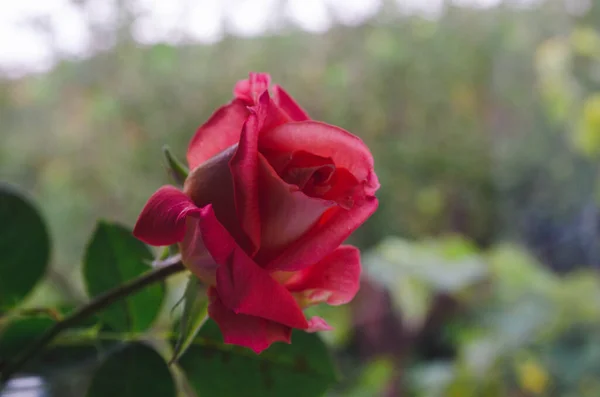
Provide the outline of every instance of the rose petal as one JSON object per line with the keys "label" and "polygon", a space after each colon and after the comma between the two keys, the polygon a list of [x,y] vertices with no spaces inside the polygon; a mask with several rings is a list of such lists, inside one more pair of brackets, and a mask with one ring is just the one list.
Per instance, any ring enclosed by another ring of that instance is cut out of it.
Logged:
{"label": "rose petal", "polygon": [[350,302],[359,290],[361,269],[359,250],[352,246],[341,246],[319,262],[298,272],[286,283],[288,291],[302,295],[302,306],[325,302],[331,305],[341,305]]}
{"label": "rose petal", "polygon": [[275,255],[282,249],[310,230],[327,210],[336,204],[335,202],[307,196],[297,186],[289,184],[281,179],[263,156],[259,154],[260,194],[261,238],[261,249],[257,254],[257,263],[263,263],[262,259]]}
{"label": "rose petal", "polygon": [[230,234],[217,218],[212,205],[207,205],[200,210],[200,215],[198,225],[201,236],[204,245],[211,255],[214,260],[217,264],[223,264],[227,262],[238,245]]}
{"label": "rose petal", "polygon": [[218,325],[221,331],[225,343],[239,345],[247,347],[251,349],[258,354],[267,348],[273,343],[278,341],[290,343],[291,335],[291,328],[281,324],[261,318],[242,314],[236,314],[225,306],[220,299],[216,290],[213,288],[209,289],[210,304],[208,308],[209,315]]}
{"label": "rose petal", "polygon": [[237,99],[218,109],[197,131],[190,142],[187,153],[187,160],[191,171],[204,162],[238,142],[244,122],[249,114],[246,105],[242,100]]}
{"label": "rose petal", "polygon": [[194,169],[187,178],[184,185],[184,191],[198,207],[204,208],[207,204],[211,204],[218,220],[227,230],[239,245],[248,252],[254,252],[256,249],[248,234],[244,230],[242,221],[238,217],[236,209],[234,182],[230,167],[230,162],[236,152],[237,144],[221,152]]}
{"label": "rose petal", "polygon": [[308,320],[308,327],[306,330],[306,332],[312,333],[320,331],[329,331],[333,330],[333,326],[332,328],[325,320],[320,317],[316,316],[315,316]]}
{"label": "rose petal", "polygon": [[295,328],[307,329],[307,322],[300,308],[294,298],[286,288],[274,280],[268,273],[253,262],[240,248],[234,250],[233,254],[226,263],[221,263],[217,271],[216,277],[218,294],[224,305],[238,314],[244,314],[259,317]]}
{"label": "rose petal", "polygon": [[308,115],[297,103],[282,87],[278,85],[274,85],[273,88],[274,99],[276,104],[283,110],[285,111],[290,118],[295,121],[301,121],[310,120],[310,117]]}
{"label": "rose petal", "polygon": [[216,272],[216,284],[220,298],[227,307],[237,313],[255,316],[281,323],[291,327],[304,329],[307,325],[306,320],[297,303],[287,289],[277,282],[265,271],[257,265],[251,259],[236,243],[216,217],[211,204],[201,209],[199,219],[199,226],[203,242],[215,261],[219,266]]}
{"label": "rose petal", "polygon": [[319,223],[297,241],[289,246],[278,256],[268,261],[265,268],[271,270],[294,271],[304,269],[307,265],[316,263],[320,261],[335,249],[377,209],[378,203],[376,197],[367,197],[363,200],[355,203],[350,211],[340,207],[333,207],[324,214]]}
{"label": "rose petal", "polygon": [[184,238],[180,244],[181,260],[191,272],[205,283],[209,285],[214,285],[216,272],[217,264],[207,249],[203,241],[200,225],[200,219],[194,216],[189,216],[186,220],[186,230]]}
{"label": "rose petal", "polygon": [[257,100],[255,106],[251,107],[256,113],[258,117],[260,134],[263,134],[273,129],[282,124],[290,122],[290,119],[284,111],[278,106],[276,104],[270,96],[268,91],[264,91]]}
{"label": "rose petal", "polygon": [[234,94],[238,99],[242,100],[250,106],[254,105],[257,102],[260,95],[269,88],[271,81],[270,75],[266,73],[260,73],[250,72],[248,79],[238,81],[235,86],[234,90]]}
{"label": "rose petal", "polygon": [[305,151],[321,157],[332,158],[336,167],[345,168],[353,174],[358,181],[365,184],[365,190],[368,195],[373,194],[380,186],[374,171],[374,162],[371,153],[361,139],[338,127],[315,121],[304,121],[302,122],[293,122],[280,125],[269,132],[260,136],[259,141],[259,148],[285,152]]}
{"label": "rose petal", "polygon": [[180,244],[182,256],[182,261],[190,271],[207,285],[216,285],[216,270],[219,263],[226,263],[233,252],[238,246],[229,233],[217,218],[213,209],[212,205],[208,205],[199,210],[199,214],[194,214],[194,217],[188,217],[187,222],[188,227],[184,239]]}
{"label": "rose petal", "polygon": [[335,172],[332,178],[331,184],[331,188],[323,194],[322,198],[336,201],[339,205],[348,210],[352,208],[355,201],[364,199],[366,193],[364,188],[349,171],[343,168],[336,168]]}
{"label": "rose petal", "polygon": [[290,159],[283,170],[279,173],[286,182],[296,185],[308,194],[304,188],[312,179],[315,184],[326,184],[331,178],[335,171],[336,167],[331,158],[323,158],[304,151],[298,151],[291,154]]}
{"label": "rose petal", "polygon": [[199,212],[199,208],[183,192],[172,186],[163,186],[156,191],[150,198],[143,209],[137,221],[133,231],[134,236],[147,244],[155,246],[164,246],[174,244],[183,240],[186,230],[186,216]]}
{"label": "rose petal", "polygon": [[242,228],[250,239],[253,245],[250,255],[254,254],[260,246],[261,221],[259,207],[258,160],[258,138],[260,130],[265,120],[269,100],[268,92],[261,96],[259,106],[251,109],[250,114],[243,128],[238,147],[229,164],[230,169],[233,179],[235,202],[235,209]]}

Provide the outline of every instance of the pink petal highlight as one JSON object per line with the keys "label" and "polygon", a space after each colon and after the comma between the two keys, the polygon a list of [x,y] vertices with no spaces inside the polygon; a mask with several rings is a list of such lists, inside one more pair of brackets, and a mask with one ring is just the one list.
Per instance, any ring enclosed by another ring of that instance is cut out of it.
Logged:
{"label": "pink petal highlight", "polygon": [[173,244],[183,241],[186,230],[186,216],[198,213],[200,210],[183,192],[172,186],[163,186],[156,191],[150,198],[143,209],[137,221],[133,231],[134,236],[147,244],[155,246],[164,246]]}
{"label": "pink petal highlight", "polygon": [[258,354],[267,348],[273,343],[278,341],[290,343],[291,335],[291,328],[281,324],[261,318],[242,314],[237,314],[225,306],[220,299],[216,290],[212,287],[209,291],[209,296],[211,302],[208,308],[209,316],[218,324],[224,339],[224,343],[239,345],[247,347],[251,349]]}
{"label": "pink petal highlight", "polygon": [[308,327],[305,331],[311,333],[322,331],[329,331],[333,330],[333,326],[332,328],[325,320],[320,317],[316,316],[313,316],[308,322]]}
{"label": "pink petal highlight", "polygon": [[339,207],[335,207],[328,210],[317,224],[297,241],[289,246],[277,257],[272,259],[264,267],[269,270],[295,271],[303,269],[308,265],[319,262],[335,249],[377,209],[379,203],[375,197],[367,197],[363,201],[355,203],[353,207],[349,210]]}
{"label": "pink petal highlight", "polygon": [[242,100],[237,99],[226,105],[221,107],[199,128],[191,140],[187,152],[187,160],[191,171],[212,157],[238,142],[243,125],[248,115],[248,111],[246,105]]}
{"label": "pink petal highlight", "polygon": [[359,250],[352,246],[341,246],[319,262],[298,272],[287,282],[286,286],[290,292],[302,294],[302,301],[309,305],[325,302],[331,305],[341,305],[350,302],[359,290],[361,269]]}
{"label": "pink petal highlight", "polygon": [[270,320],[294,328],[307,329],[307,322],[300,308],[291,294],[285,287],[278,283],[263,269],[257,265],[240,249],[236,249],[227,263],[221,263],[217,271],[216,277],[218,294],[224,305],[238,314],[244,314]]}
{"label": "pink petal highlight", "polygon": [[361,139],[338,127],[315,121],[304,121],[302,122],[293,122],[280,125],[266,134],[262,134],[259,141],[259,148],[285,152],[305,151],[318,156],[332,159],[336,167],[344,168],[351,172],[359,182],[364,184],[366,193],[373,194],[380,186],[374,171],[374,160],[368,148]]}
{"label": "pink petal highlight", "polygon": [[310,120],[310,117],[308,115],[297,103],[282,87],[278,85],[274,85],[273,88],[274,99],[277,105],[294,121],[303,121]]}

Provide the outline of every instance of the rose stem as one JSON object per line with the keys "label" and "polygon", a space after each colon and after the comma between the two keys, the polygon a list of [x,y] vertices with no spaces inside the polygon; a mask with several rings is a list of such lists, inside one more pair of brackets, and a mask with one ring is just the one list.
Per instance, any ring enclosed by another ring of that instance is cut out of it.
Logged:
{"label": "rose stem", "polygon": [[63,331],[75,325],[92,314],[105,308],[113,303],[130,295],[148,285],[165,279],[170,276],[185,270],[184,265],[180,261],[159,267],[123,284],[96,297],[55,324],[50,328],[36,341],[27,348],[12,362],[8,362],[1,368],[0,379],[0,383],[4,383],[17,371],[42,350],[59,334]]}

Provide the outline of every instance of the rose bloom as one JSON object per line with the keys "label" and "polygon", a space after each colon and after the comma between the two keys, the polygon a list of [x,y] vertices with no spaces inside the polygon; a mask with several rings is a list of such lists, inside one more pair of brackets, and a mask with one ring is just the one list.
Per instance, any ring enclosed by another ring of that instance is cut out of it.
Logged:
{"label": "rose bloom", "polygon": [[359,138],[340,128],[310,119],[306,112],[279,85],[270,86],[270,75],[252,72],[248,79],[237,82],[234,91],[235,99],[217,110],[192,138],[187,153],[190,171],[182,190],[172,186],[163,186],[151,196],[140,215],[133,234],[148,245],[163,246],[179,243],[184,265],[196,276],[209,286],[209,315],[219,326],[226,343],[246,346],[259,353],[275,341],[290,342],[292,327],[310,332],[332,329],[318,316],[307,320],[302,309],[320,303],[339,305],[349,302],[358,291],[361,269],[359,251],[354,247],[340,244],[376,210],[378,202],[374,195],[379,186],[370,151]]}

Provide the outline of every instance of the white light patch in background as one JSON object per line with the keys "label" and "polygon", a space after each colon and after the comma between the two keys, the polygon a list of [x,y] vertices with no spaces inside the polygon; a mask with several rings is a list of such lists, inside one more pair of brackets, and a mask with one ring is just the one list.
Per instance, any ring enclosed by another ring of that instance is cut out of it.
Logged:
{"label": "white light patch in background", "polygon": [[7,382],[6,386],[0,393],[0,397],[48,397],[48,393],[46,391],[46,386],[43,380],[38,377],[17,377]]}
{"label": "white light patch in background", "polygon": [[305,30],[316,33],[324,32],[331,27],[331,22],[325,2],[321,0],[288,0],[286,10],[286,16],[295,24]]}
{"label": "white light patch in background", "polygon": [[276,10],[276,8],[280,2],[277,0],[237,0],[233,1],[229,0],[223,2],[222,5],[232,5],[225,8],[228,23],[233,33],[243,36],[256,36],[262,34],[272,20],[271,17]]}
{"label": "white light patch in background", "polygon": [[501,3],[502,3],[502,0],[454,0],[451,2],[455,5],[460,6],[467,6],[479,8],[489,8],[497,6]]}
{"label": "white light patch in background", "polygon": [[379,0],[363,1],[365,0],[328,0],[332,7],[332,9],[335,13],[337,19],[342,23],[348,25],[355,26],[374,16],[379,10],[383,3]]}
{"label": "white light patch in background", "polygon": [[134,2],[134,11],[137,17],[133,24],[131,32],[135,40],[143,44],[151,44],[163,41],[171,43],[176,43],[181,35],[183,27],[181,22],[185,15],[185,10],[183,2],[179,1],[143,0],[138,0]]}
{"label": "white light patch in background", "polygon": [[61,55],[78,56],[85,56],[89,45],[89,32],[86,25],[82,10],[74,7],[66,1],[59,5],[55,11],[48,14],[52,29],[55,35],[52,44]]}
{"label": "white light patch in background", "polygon": [[219,40],[224,34],[222,23],[223,13],[222,3],[216,2],[212,0],[199,0],[194,2],[189,11],[186,22],[189,37],[202,43],[213,43]]}
{"label": "white light patch in background", "polygon": [[[183,41],[194,41],[202,43],[213,43],[222,38],[225,30],[241,36],[257,36],[280,25],[277,20],[282,17],[308,32],[321,33],[330,28],[334,20],[349,25],[357,25],[375,14],[381,6],[382,0],[288,0],[283,3],[279,0],[134,0],[134,10],[138,16],[132,28],[132,36],[142,44],[153,44],[159,42],[177,44]],[[84,6],[76,6],[69,0],[0,0],[0,72],[13,77],[33,72],[43,72],[52,67],[56,57],[83,57],[100,48],[107,48],[114,43],[114,37],[103,35],[99,38],[90,34],[87,24],[104,27],[108,33],[118,20],[116,0],[88,0]],[[444,0],[396,0],[401,12],[420,15],[433,19],[439,16],[443,9]],[[484,7],[496,6],[500,0],[454,0],[454,4]],[[31,25],[32,18],[45,23],[54,33],[49,35]],[[542,0],[509,0],[512,5],[532,6]],[[588,0],[570,0],[581,8]],[[101,42],[89,42],[93,39]]]}
{"label": "white light patch in background", "polygon": [[396,0],[401,12],[409,14],[418,14],[428,18],[436,18],[442,13],[443,7],[445,0],[429,0],[425,1],[409,0]]}

